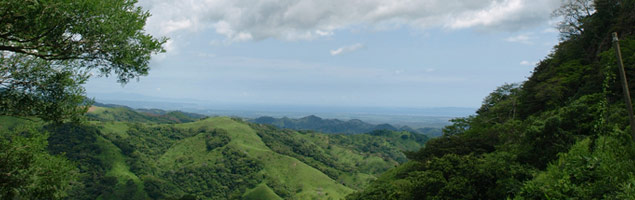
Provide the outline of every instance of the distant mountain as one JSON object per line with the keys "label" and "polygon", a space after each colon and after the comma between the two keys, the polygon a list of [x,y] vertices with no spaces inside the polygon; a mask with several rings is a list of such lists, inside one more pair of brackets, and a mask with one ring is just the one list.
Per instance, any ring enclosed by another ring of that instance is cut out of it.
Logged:
{"label": "distant mountain", "polygon": [[250,120],[253,123],[273,125],[277,127],[298,130],[309,130],[326,133],[338,133],[353,134],[366,133],[377,130],[406,131],[434,136],[441,136],[441,129],[437,128],[424,128],[414,129],[408,126],[396,127],[390,124],[378,124],[378,125],[367,123],[357,119],[352,119],[347,121],[336,119],[324,119],[314,115],[310,115],[302,118],[294,119],[286,117],[281,118],[277,118],[266,116]]}
{"label": "distant mountain", "polygon": [[179,111],[168,111],[157,109],[135,109],[125,106],[113,104],[104,104],[96,102],[89,110],[87,114],[86,114],[89,119],[97,121],[125,121],[130,122],[153,123],[179,123],[192,122],[207,116],[204,115]]}

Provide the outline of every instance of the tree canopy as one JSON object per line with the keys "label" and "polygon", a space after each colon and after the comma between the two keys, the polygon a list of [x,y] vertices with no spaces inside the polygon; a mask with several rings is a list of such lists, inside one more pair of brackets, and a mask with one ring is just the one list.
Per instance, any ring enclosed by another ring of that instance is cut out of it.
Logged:
{"label": "tree canopy", "polygon": [[554,47],[554,51],[538,64],[529,79],[520,84],[506,84],[498,88],[485,98],[481,107],[474,116],[452,120],[453,124],[444,128],[444,135],[430,140],[419,151],[407,153],[409,162],[387,172],[363,190],[349,195],[346,199],[635,199],[635,165],[635,144],[628,133],[630,129],[620,86],[616,76],[618,70],[614,52],[611,48],[611,32],[619,33],[629,85],[635,84],[635,0],[564,0],[562,7],[553,13],[563,20],[558,26],[562,35],[560,43]]}
{"label": "tree canopy", "polygon": [[81,86],[92,72],[107,76],[115,74],[119,82],[125,83],[134,78],[147,74],[149,69],[148,63],[152,54],[163,52],[162,44],[167,40],[163,38],[156,38],[144,32],[145,21],[151,15],[135,5],[137,0],[115,0],[109,1],[75,0],[47,1],[35,0],[0,0],[0,91],[0,114],[23,116],[36,116],[55,121],[65,119],[83,110],[79,109],[69,109],[69,105],[76,107],[85,103],[84,92]]}

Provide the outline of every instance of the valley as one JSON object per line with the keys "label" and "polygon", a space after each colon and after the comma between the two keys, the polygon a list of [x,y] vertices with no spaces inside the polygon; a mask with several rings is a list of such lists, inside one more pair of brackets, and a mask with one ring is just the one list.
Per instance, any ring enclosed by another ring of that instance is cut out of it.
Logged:
{"label": "valley", "polygon": [[[52,154],[61,155],[78,164],[80,171],[80,183],[74,187],[69,198],[76,199],[175,199],[193,197],[200,199],[285,199],[341,199],[353,192],[362,188],[385,171],[407,160],[402,151],[416,151],[428,140],[427,136],[406,131],[380,130],[357,134],[327,134],[311,131],[298,131],[248,122],[238,118],[220,117],[205,117],[179,112],[162,112],[156,109],[154,114],[143,113],[124,107],[92,107],[87,115],[89,121],[81,124],[49,125],[44,126],[28,121],[20,121],[50,131],[49,150]],[[2,123],[1,128],[12,129],[17,125]]]}

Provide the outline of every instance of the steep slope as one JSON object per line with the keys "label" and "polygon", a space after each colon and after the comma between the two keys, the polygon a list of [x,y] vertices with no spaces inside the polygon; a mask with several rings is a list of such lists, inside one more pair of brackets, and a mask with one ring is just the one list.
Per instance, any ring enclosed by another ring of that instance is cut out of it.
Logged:
{"label": "steep slope", "polygon": [[[635,190],[632,186],[635,181],[635,143],[631,137],[627,111],[622,94],[615,54],[611,42],[611,32],[618,31],[631,92],[635,77],[635,0],[598,0],[594,1],[566,1],[560,11],[568,21],[562,24],[562,40],[547,57],[538,64],[526,82],[519,84],[506,84],[498,88],[485,98],[477,115],[453,120],[453,124],[444,128],[444,136],[430,140],[420,151],[408,153],[410,161],[384,174],[362,191],[349,195],[347,199],[553,199],[635,199]],[[589,7],[587,17],[581,9]]]}
{"label": "steep slope", "polygon": [[[212,118],[188,124],[178,125],[183,128],[192,128],[196,129],[207,128],[221,129],[226,130],[231,140],[226,146],[238,149],[248,157],[261,162],[264,167],[260,173],[265,177],[265,183],[270,179],[277,181],[285,188],[293,188],[294,196],[300,199],[305,199],[331,197],[338,199],[351,192],[352,190],[338,183],[320,171],[292,157],[279,154],[271,150],[261,139],[255,131],[245,124],[237,122],[229,118]],[[173,148],[178,148],[180,144],[176,144]],[[174,161],[167,161],[168,163]]]}

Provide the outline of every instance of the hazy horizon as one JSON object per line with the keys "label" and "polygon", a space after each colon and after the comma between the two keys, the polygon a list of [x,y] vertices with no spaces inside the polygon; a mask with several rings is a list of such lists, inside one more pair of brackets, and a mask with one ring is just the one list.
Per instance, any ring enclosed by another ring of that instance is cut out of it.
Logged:
{"label": "hazy horizon", "polygon": [[[174,110],[202,114],[209,116],[231,116],[252,119],[265,116],[280,118],[284,117],[295,118],[300,118],[313,115],[326,119],[334,119],[345,120],[358,119],[371,124],[382,124],[386,123],[398,126],[408,126],[414,128],[421,128],[428,127],[441,128],[450,124],[449,119],[460,117],[465,117],[475,114],[476,108],[460,107],[380,107],[313,105],[265,104],[237,104],[225,103],[221,104],[189,99],[165,98],[153,98],[147,96],[129,93],[107,94],[94,94],[88,94],[99,103],[121,105],[137,109],[151,109]],[[117,96],[117,98],[106,98],[110,96]]]}
{"label": "hazy horizon", "polygon": [[549,53],[559,40],[550,13],[559,6],[559,1],[547,0],[536,2],[513,0],[507,1],[481,0],[477,2],[432,3],[428,1],[414,2],[360,2],[322,1],[318,4],[307,0],[288,2],[280,1],[245,3],[238,1],[219,1],[214,3],[205,1],[177,2],[142,0],[138,4],[152,13],[145,28],[152,35],[169,37],[165,53],[154,56],[151,61],[149,75],[122,86],[114,78],[92,77],[86,85],[87,93],[127,93],[163,98],[192,99],[216,103],[280,105],[307,105],[343,107],[353,106],[374,107],[479,107],[483,99],[499,85],[524,81],[539,60]]}

